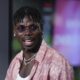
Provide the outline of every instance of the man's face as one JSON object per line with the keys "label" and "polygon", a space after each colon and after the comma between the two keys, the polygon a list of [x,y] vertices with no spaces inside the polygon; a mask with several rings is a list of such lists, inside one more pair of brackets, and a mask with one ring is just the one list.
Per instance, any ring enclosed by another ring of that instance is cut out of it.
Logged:
{"label": "man's face", "polygon": [[28,50],[35,48],[40,42],[42,38],[42,32],[40,26],[40,24],[36,23],[32,23],[34,22],[26,17],[24,17],[22,21],[22,22],[17,23],[14,30],[15,30],[16,36],[21,43],[23,48],[27,49]]}

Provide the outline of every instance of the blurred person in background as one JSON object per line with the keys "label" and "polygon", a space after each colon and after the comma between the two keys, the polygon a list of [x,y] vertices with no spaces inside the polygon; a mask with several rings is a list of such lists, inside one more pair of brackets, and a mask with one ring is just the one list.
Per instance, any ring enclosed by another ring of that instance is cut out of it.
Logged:
{"label": "blurred person in background", "polygon": [[16,11],[16,13],[14,15],[13,23],[14,29],[14,33],[17,39],[18,39],[22,46],[22,50],[15,56],[10,65],[7,71],[6,77],[5,80],[74,80],[73,77],[73,70],[71,66],[65,58],[54,49],[48,46],[44,40],[43,37],[43,24],[42,17],[38,10],[34,8],[30,7],[23,7]]}

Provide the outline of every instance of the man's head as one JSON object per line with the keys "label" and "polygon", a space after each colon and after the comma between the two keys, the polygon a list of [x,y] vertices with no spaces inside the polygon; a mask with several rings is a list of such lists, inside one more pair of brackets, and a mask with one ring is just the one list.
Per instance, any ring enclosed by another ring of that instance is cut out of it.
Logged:
{"label": "man's head", "polygon": [[14,33],[15,33],[17,38],[18,38],[21,43],[23,47],[24,48],[28,50],[31,50],[35,48],[35,49],[39,46],[40,46],[42,39],[43,26],[42,25],[42,19],[41,15],[37,9],[29,7],[23,7],[19,9],[14,15],[13,23],[14,27]]}

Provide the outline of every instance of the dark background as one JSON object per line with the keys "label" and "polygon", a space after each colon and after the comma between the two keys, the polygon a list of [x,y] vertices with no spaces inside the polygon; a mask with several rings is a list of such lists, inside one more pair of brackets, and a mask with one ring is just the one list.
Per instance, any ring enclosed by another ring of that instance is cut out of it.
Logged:
{"label": "dark background", "polygon": [[4,79],[6,72],[6,71],[8,67],[8,59],[9,51],[8,53],[9,47],[8,43],[9,44],[8,42],[10,41],[7,39],[9,39],[8,35],[10,34],[8,34],[9,30],[9,1],[7,0],[0,0],[0,80],[4,80]]}

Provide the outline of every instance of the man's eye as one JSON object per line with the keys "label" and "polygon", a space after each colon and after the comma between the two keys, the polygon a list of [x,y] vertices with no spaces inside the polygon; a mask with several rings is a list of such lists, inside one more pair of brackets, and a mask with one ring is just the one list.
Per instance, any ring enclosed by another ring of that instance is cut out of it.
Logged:
{"label": "man's eye", "polygon": [[36,25],[31,25],[30,29],[34,31],[39,27]]}
{"label": "man's eye", "polygon": [[17,27],[17,29],[20,33],[21,32],[25,31],[25,27],[23,25],[19,25],[21,26]]}

